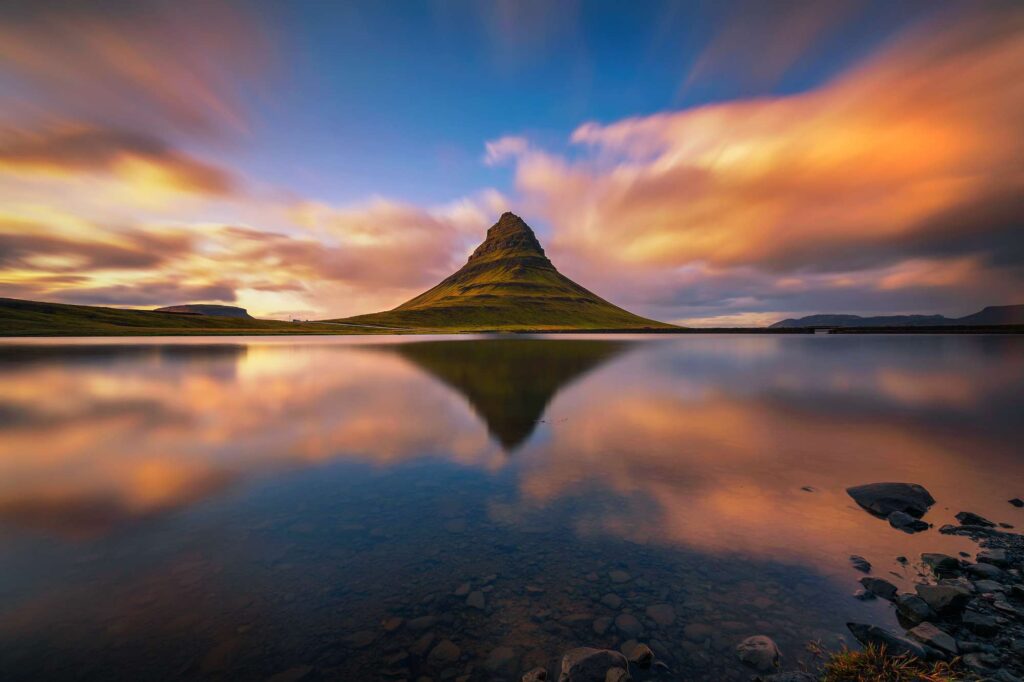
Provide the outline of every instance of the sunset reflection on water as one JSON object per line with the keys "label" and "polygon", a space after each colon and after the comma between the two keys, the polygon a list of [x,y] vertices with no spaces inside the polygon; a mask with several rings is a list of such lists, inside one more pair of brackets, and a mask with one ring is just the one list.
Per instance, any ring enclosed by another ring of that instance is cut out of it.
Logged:
{"label": "sunset reflection on water", "polygon": [[[274,493],[293,502],[266,503],[274,513],[290,514],[282,539],[324,522],[297,501],[314,481],[362,481],[359,503],[337,494],[339,519],[354,505],[387,515],[396,491],[380,477],[408,477],[409,491],[456,475],[465,487],[411,494],[402,508],[423,509],[405,542],[445,550],[432,533],[469,523],[444,516],[446,505],[472,505],[491,527],[526,533],[547,532],[567,545],[618,543],[726,560],[733,557],[807,569],[834,582],[837,600],[854,587],[847,556],[855,552],[882,566],[900,555],[970,549],[968,541],[931,532],[908,537],[856,508],[844,491],[850,485],[886,480],[921,482],[939,502],[925,519],[939,527],[964,508],[1011,523],[1024,521],[1004,500],[1024,494],[1019,414],[1024,406],[1024,341],[1010,337],[578,337],[574,338],[348,339],[280,339],[10,342],[0,345],[0,571],[20,591],[12,606],[0,610],[0,632],[36,643],[65,592],[88,604],[78,585],[50,567],[33,576],[40,555],[74,561],[124,544],[162,552],[170,538],[190,538],[197,520],[225,513],[254,532],[264,527],[249,506]],[[134,587],[174,593],[175,577],[129,572]],[[226,555],[214,562],[269,590],[256,569],[241,569]],[[92,579],[101,586],[118,574],[101,560]],[[305,568],[324,565],[332,550],[322,543]],[[374,543],[401,571],[401,551]],[[271,548],[236,537],[255,557]],[[218,558],[218,547],[195,540],[208,558]],[[481,559],[500,566],[502,559],[481,549]],[[222,614],[235,608],[218,601],[211,609]],[[364,522],[338,522],[339,533]],[[345,548],[344,537],[331,537],[330,546]],[[215,578],[204,568],[201,583]]]}

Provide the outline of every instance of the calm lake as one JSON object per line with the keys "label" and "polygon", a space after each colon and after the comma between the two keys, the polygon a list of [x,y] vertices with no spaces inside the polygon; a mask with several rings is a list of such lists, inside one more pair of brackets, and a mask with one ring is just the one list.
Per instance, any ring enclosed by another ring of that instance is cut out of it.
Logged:
{"label": "calm lake", "polygon": [[631,638],[648,643],[674,672],[663,679],[747,680],[733,647],[747,635],[766,634],[778,641],[789,669],[810,658],[803,645],[812,639],[837,648],[850,619],[892,625],[891,605],[853,599],[859,576],[848,557],[860,553],[875,565],[875,574],[909,586],[921,551],[975,551],[972,541],[931,531],[909,536],[860,510],[844,491],[847,486],[887,480],[922,483],[938,501],[924,519],[940,527],[963,509],[1022,527],[1024,512],[1005,501],[1024,494],[1024,338],[1011,336],[615,336],[582,337],[358,337],[0,341],[0,677],[6,680],[320,679],[511,680],[577,645],[617,647]]}

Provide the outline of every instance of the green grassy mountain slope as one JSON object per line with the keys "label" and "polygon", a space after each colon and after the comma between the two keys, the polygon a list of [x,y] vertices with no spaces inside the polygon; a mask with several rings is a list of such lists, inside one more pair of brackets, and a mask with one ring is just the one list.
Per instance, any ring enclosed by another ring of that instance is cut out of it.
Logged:
{"label": "green grassy mountain slope", "polygon": [[431,289],[390,311],[352,317],[337,321],[353,324],[381,325],[395,328],[433,330],[594,330],[666,329],[674,326],[637,316],[608,302],[559,273],[547,257],[532,230],[522,219],[511,213],[506,213],[488,230],[486,240],[476,249],[462,268]]}
{"label": "green grassy mountain slope", "polygon": [[39,302],[5,298],[0,298],[0,336],[80,336],[131,335],[193,335],[312,333],[351,333],[340,327],[313,323],[303,324],[248,318],[230,318],[168,312],[147,311]]}

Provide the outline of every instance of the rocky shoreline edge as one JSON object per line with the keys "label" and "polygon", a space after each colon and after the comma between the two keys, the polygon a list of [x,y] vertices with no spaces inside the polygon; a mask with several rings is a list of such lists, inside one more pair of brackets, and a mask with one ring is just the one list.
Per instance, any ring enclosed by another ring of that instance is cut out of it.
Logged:
{"label": "rocky shoreline edge", "polygon": [[[889,580],[871,575],[872,565],[859,555],[849,557],[854,568],[866,574],[854,596],[859,599],[882,599],[891,603],[904,633],[865,623],[848,622],[850,632],[864,647],[863,651],[822,652],[824,660],[818,670],[780,670],[782,655],[774,640],[762,634],[749,637],[736,644],[736,657],[752,670],[752,679],[761,682],[806,682],[856,680],[972,680],[998,682],[1024,682],[1024,535],[1010,531],[1011,524],[994,522],[966,510],[955,515],[960,525],[942,525],[938,533],[968,537],[980,546],[972,561],[966,551],[955,557],[940,553],[922,553],[916,562],[899,556],[898,563],[918,570],[913,592],[902,592]],[[586,647],[575,648],[563,654],[557,679],[544,668],[534,668],[521,677],[521,682],[625,682],[636,679],[688,679],[684,671],[672,671],[647,644],[630,640],[617,650]],[[922,485],[904,483],[874,483],[850,488],[846,491],[866,511],[889,522],[892,527],[910,534],[932,528],[922,518],[936,501]],[[1024,507],[1024,501],[1016,497],[1008,502],[1015,507]]]}

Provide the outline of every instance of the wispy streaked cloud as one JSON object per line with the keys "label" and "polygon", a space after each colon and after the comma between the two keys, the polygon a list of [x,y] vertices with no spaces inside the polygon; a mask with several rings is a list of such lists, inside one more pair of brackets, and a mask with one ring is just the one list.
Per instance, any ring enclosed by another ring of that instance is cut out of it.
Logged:
{"label": "wispy streaked cloud", "polygon": [[[1024,296],[1019,215],[1024,207],[1024,142],[1017,124],[1024,102],[1024,12],[1013,8],[997,13],[973,13],[920,26],[868,60],[820,88],[795,96],[755,98],[577,128],[570,140],[584,150],[583,159],[558,156],[520,144],[512,150],[501,140],[492,147],[515,157],[517,185],[527,204],[553,224],[554,253],[573,262],[575,270],[615,287],[605,273],[634,272],[639,279],[683,280],[679,286],[715,289],[715,281],[757,278],[771,290],[793,288],[793,278],[817,288],[893,292],[910,289],[970,290],[973,296]],[[741,302],[752,313],[764,304],[764,288]],[[721,294],[716,302],[719,310],[732,304]]]}

